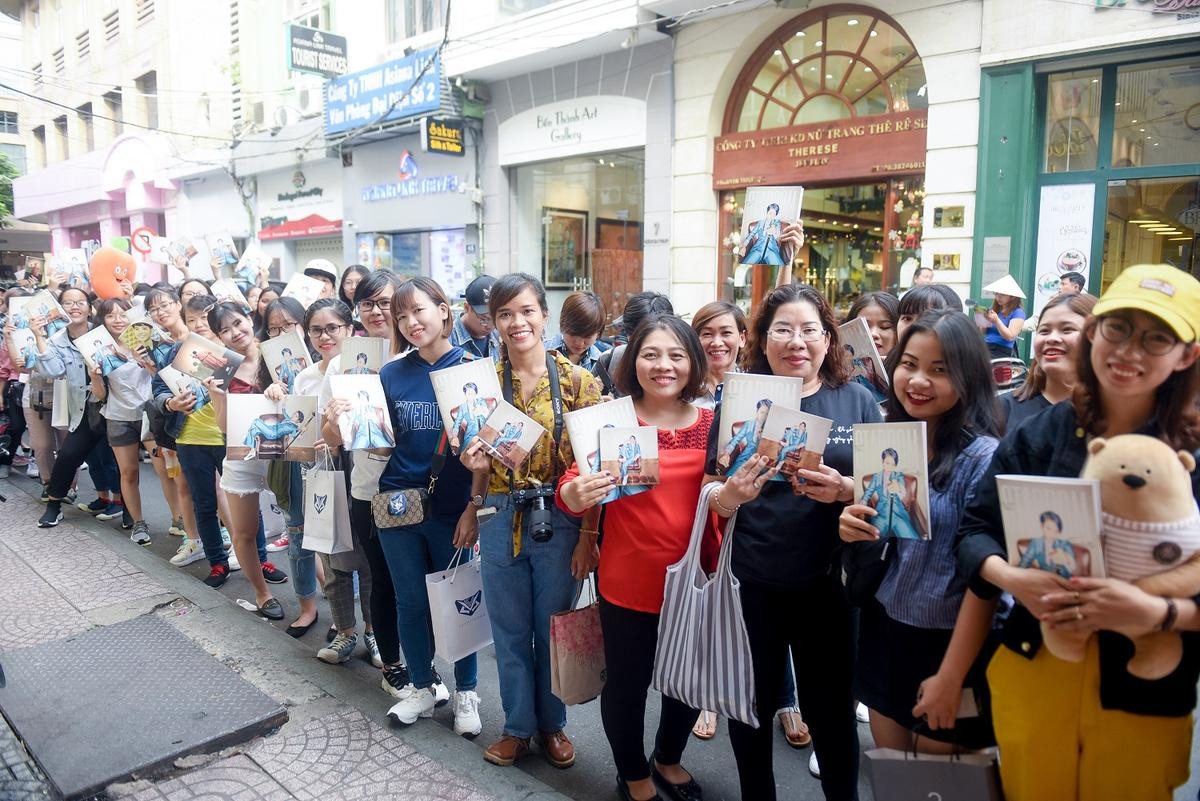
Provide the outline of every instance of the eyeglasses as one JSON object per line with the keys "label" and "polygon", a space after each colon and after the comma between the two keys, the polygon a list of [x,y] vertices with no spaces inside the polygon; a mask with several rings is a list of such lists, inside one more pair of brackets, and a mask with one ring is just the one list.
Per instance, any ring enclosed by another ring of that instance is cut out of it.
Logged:
{"label": "eyeglasses", "polygon": [[826,334],[826,330],[818,326],[806,326],[799,329],[795,329],[788,326],[776,326],[769,329],[768,334],[769,339],[777,343],[790,343],[798,334],[803,342],[814,342],[823,338]]}
{"label": "eyeglasses", "polygon": [[389,312],[391,305],[391,299],[377,299],[375,300],[365,300],[358,303],[357,307],[360,313],[368,313],[377,308],[383,312]]}
{"label": "eyeglasses", "polygon": [[[1139,343],[1142,350],[1147,354],[1157,356],[1165,355],[1180,342],[1178,338],[1168,332],[1157,329],[1141,329]],[[1098,330],[1105,340],[1115,344],[1120,344],[1129,340],[1135,332],[1135,326],[1129,321],[1120,317],[1102,317],[1099,322]]]}
{"label": "eyeglasses", "polygon": [[290,321],[280,326],[268,326],[267,331],[269,337],[273,338],[283,333],[293,330],[298,324],[296,321]]}
{"label": "eyeglasses", "polygon": [[319,338],[323,335],[332,338],[339,332],[348,327],[343,324],[330,324],[323,327],[311,327],[307,329],[307,333],[311,340],[315,340]]}
{"label": "eyeglasses", "polygon": [[150,316],[157,316],[169,312],[172,306],[169,304],[163,304],[150,308],[145,309]]}
{"label": "eyeglasses", "polygon": [[90,303],[86,300],[66,300],[61,302],[61,304],[64,308],[73,307],[87,307]]}

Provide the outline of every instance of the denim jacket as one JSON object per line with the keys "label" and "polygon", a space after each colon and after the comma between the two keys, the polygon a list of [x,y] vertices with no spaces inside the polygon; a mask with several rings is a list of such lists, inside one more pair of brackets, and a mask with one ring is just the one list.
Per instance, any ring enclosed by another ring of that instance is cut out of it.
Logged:
{"label": "denim jacket", "polygon": [[62,329],[51,336],[47,342],[46,353],[40,354],[33,369],[35,373],[49,379],[66,378],[69,402],[69,431],[75,431],[83,417],[83,412],[89,396],[90,380],[87,367],[80,352],[69,335],[67,329]]}
{"label": "denim jacket", "polygon": [[[187,416],[186,414],[169,410],[165,407],[165,403],[175,394],[157,372],[153,376],[151,385],[153,406],[165,416],[165,431],[171,438],[176,438],[181,432]],[[178,351],[180,344],[175,344],[171,349],[168,356],[164,360],[164,364],[169,364],[174,358]]]}
{"label": "denim jacket", "polygon": [[493,329],[489,336],[488,354],[481,353],[472,336],[464,324],[460,314],[455,320],[450,337],[450,344],[462,348],[474,357],[479,358],[489,355],[495,364],[500,362],[500,343],[498,335]]}

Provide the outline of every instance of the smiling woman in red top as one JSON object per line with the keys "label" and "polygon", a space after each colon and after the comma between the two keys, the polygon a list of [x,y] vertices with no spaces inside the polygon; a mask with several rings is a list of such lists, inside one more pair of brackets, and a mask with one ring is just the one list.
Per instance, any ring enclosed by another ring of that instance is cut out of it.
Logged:
{"label": "smiling woman in red top", "polygon": [[[621,360],[615,380],[620,390],[632,396],[639,424],[658,427],[660,483],[649,491],[619,498],[607,504],[600,558],[600,612],[607,664],[607,679],[601,698],[602,721],[618,768],[618,792],[622,798],[642,801],[656,798],[655,779],[670,798],[700,798],[700,787],[678,763],[699,711],[664,695],[652,762],[648,764],[642,747],[646,694],[651,678],[667,567],[681,558],[687,548],[704,472],[705,447],[714,412],[690,404],[702,389],[706,362],[697,334],[677,316],[663,315],[641,322],[629,342],[627,353],[635,357]],[[558,505],[577,517],[597,504],[612,488],[615,479],[608,471],[582,477],[575,465],[560,480]],[[707,555],[715,556],[715,528],[705,543]]]}

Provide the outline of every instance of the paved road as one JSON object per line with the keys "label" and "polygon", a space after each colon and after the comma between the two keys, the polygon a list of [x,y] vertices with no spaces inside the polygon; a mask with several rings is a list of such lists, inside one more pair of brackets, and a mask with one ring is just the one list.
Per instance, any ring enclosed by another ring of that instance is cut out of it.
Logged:
{"label": "paved road", "polygon": [[[610,801],[614,796],[615,773],[600,721],[598,702],[570,708],[568,730],[580,754],[576,765],[567,771],[556,770],[535,755],[518,764],[520,769],[573,799]],[[736,768],[728,741],[726,727],[723,723],[717,737],[708,743],[692,739],[683,761],[703,785],[707,801],[735,801],[739,798]],[[199,581],[207,574],[207,563],[202,560],[184,568],[173,568],[166,562],[180,542],[165,532],[169,516],[154,474],[148,465],[142,465],[142,484],[149,489],[145,494],[146,515],[154,538],[150,550],[162,559],[163,571],[185,571]],[[779,798],[800,801],[823,798],[818,782],[806,770],[811,749],[792,750],[777,733],[774,752]],[[482,749],[500,735],[503,722],[499,701],[494,653],[490,649],[480,654],[479,693],[482,699],[483,734],[467,747]],[[361,649],[354,659],[342,666],[319,665],[320,669],[349,674],[376,690],[378,697],[377,720],[383,721],[391,698],[378,689],[379,672],[370,665]],[[315,653],[324,643],[325,622],[332,620],[327,604],[319,599],[321,623],[301,640]],[[1200,743],[1193,750],[1193,780],[1176,794],[1176,801],[1197,799],[1200,785]],[[238,598],[253,599],[253,593],[241,573],[234,573],[221,591],[232,602]],[[298,608],[289,584],[274,588],[290,615]],[[441,710],[432,721],[419,721],[416,727],[438,725],[449,731],[452,722],[447,710]],[[646,719],[657,720],[658,697],[652,690]],[[865,725],[858,728],[864,748],[870,747],[870,732]],[[865,775],[860,784],[862,799],[869,801],[872,797]],[[91,498],[89,481],[81,474],[84,501]],[[272,556],[282,569],[288,570],[285,552]],[[652,749],[653,729],[646,734],[646,752]],[[113,537],[127,536],[113,522]],[[445,664],[438,667],[445,677],[453,674]],[[83,513],[72,509],[66,514],[84,517]],[[282,630],[287,622],[272,624]]]}

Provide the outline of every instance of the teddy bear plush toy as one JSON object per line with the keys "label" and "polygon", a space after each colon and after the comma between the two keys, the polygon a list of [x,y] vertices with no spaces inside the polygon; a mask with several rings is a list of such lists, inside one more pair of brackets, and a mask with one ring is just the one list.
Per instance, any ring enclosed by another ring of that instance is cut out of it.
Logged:
{"label": "teddy bear plush toy", "polygon": [[[1189,597],[1200,593],[1200,510],[1193,496],[1190,476],[1197,464],[1191,452],[1173,450],[1159,439],[1141,435],[1121,435],[1109,439],[1097,438],[1088,443],[1089,457],[1080,476],[1100,481],[1103,552],[1107,576],[1132,583],[1153,596]],[[1183,644],[1177,632],[1154,632],[1137,636],[1117,629],[1134,641],[1135,654],[1126,667],[1134,677],[1150,680],[1166,677],[1180,664]],[[1088,636],[1048,629],[1042,624],[1046,645],[1057,657],[1070,661],[1082,660]]]}

